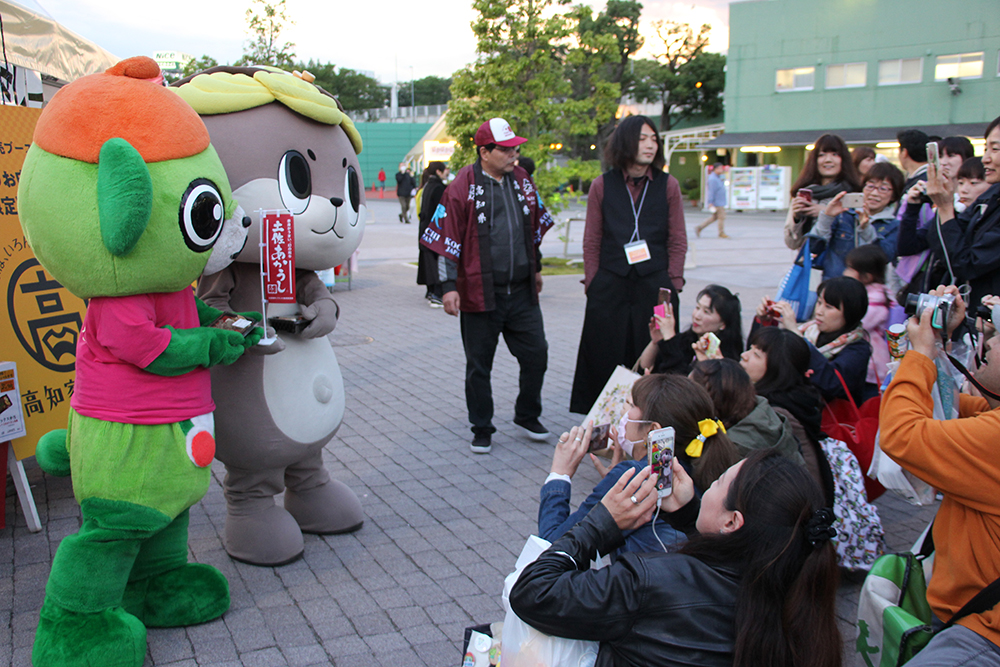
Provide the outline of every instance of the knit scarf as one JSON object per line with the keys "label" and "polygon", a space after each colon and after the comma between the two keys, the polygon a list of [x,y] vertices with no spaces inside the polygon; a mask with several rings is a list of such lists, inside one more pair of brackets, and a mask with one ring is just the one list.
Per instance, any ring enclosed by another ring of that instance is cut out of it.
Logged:
{"label": "knit scarf", "polygon": [[[860,323],[856,328],[841,335],[832,341],[817,349],[826,359],[831,359],[841,352],[845,347],[860,340],[867,340],[868,336],[862,325]],[[811,320],[799,326],[799,330],[802,334],[804,338],[815,345],[821,333],[815,320]]]}

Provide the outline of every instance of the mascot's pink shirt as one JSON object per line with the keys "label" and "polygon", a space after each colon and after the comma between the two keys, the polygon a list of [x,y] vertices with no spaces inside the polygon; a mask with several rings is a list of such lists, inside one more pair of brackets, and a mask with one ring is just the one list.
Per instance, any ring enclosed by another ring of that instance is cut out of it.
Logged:
{"label": "mascot's pink shirt", "polygon": [[71,403],[72,408],[82,415],[106,421],[139,424],[160,424],[177,422],[214,411],[215,406],[212,400],[209,371],[202,368],[174,377],[158,376],[143,370],[167,348],[171,338],[167,325],[177,329],[199,328],[198,315],[192,289],[186,288],[178,292],[115,297],[95,297],[89,301],[82,332],[78,342],[76,366],[77,376]]}

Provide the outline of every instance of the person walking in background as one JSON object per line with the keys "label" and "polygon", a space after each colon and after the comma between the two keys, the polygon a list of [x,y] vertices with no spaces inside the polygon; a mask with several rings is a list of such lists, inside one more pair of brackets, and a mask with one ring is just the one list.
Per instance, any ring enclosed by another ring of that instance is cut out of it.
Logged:
{"label": "person walking in background", "polygon": [[410,224],[409,213],[410,201],[416,193],[416,181],[409,166],[402,162],[399,166],[399,171],[395,176],[397,184],[397,196],[400,202],[401,210],[399,217],[400,222]]}
{"label": "person walking in background", "polygon": [[379,173],[378,171],[377,179],[379,183],[380,188],[380,192],[384,194],[385,187],[386,175],[384,168],[380,168]]}
{"label": "person walking in background", "polygon": [[448,166],[443,162],[431,161],[422,175],[422,186],[418,198],[418,213],[419,229],[418,246],[419,250],[417,284],[426,286],[426,297],[431,307],[442,308],[442,285],[438,269],[438,256],[433,252],[419,243],[419,239],[423,235],[434,216],[446,187],[445,182],[449,172]]}
{"label": "person walking in background", "polygon": [[439,270],[443,283],[443,303],[446,314],[460,316],[461,332],[467,363],[465,372],[467,408],[474,436],[470,448],[473,453],[490,453],[494,408],[491,379],[494,358],[500,334],[519,363],[519,393],[514,406],[514,422],[530,440],[545,441],[550,434],[539,420],[542,411],[541,390],[549,356],[538,295],[542,288],[539,247],[543,236],[554,224],[526,171],[515,164],[519,148],[527,139],[516,136],[504,118],[494,118],[482,124],[473,137],[478,153],[476,162],[461,169],[442,196],[438,211],[421,237],[421,244],[439,256]]}
{"label": "person walking in background", "polygon": [[649,324],[661,287],[670,290],[671,313],[679,309],[679,293],[684,287],[683,271],[687,240],[680,187],[676,179],[663,171],[665,163],[662,142],[653,121],[644,116],[631,116],[621,120],[605,147],[605,161],[613,167],[594,180],[589,189],[583,247],[587,302],[569,410],[586,415],[617,365],[632,366],[650,341]]}
{"label": "person walking in background", "polygon": [[696,235],[700,237],[700,232],[717,220],[719,228],[719,238],[729,238],[724,229],[726,214],[727,199],[725,186],[722,177],[726,166],[721,162],[717,162],[708,177],[707,186],[706,202],[713,214],[696,228]]}

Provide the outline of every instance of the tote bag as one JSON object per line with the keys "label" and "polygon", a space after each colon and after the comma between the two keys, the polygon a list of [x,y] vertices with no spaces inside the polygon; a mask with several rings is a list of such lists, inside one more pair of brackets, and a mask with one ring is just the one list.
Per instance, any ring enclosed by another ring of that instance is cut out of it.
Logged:
{"label": "tote bag", "polygon": [[822,256],[813,261],[810,249],[811,239],[807,236],[803,245],[795,261],[780,283],[775,299],[789,303],[795,312],[798,321],[806,321],[813,310],[817,298],[814,288],[811,284],[812,274],[812,267],[816,265],[822,266]]}

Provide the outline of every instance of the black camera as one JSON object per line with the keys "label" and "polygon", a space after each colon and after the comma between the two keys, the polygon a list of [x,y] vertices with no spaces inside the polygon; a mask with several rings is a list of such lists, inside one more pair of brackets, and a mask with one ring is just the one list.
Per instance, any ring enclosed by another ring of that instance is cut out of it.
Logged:
{"label": "black camera", "polygon": [[948,294],[939,297],[928,294],[908,294],[904,308],[907,315],[919,319],[927,308],[934,311],[931,318],[932,328],[945,330],[954,301],[954,295]]}

